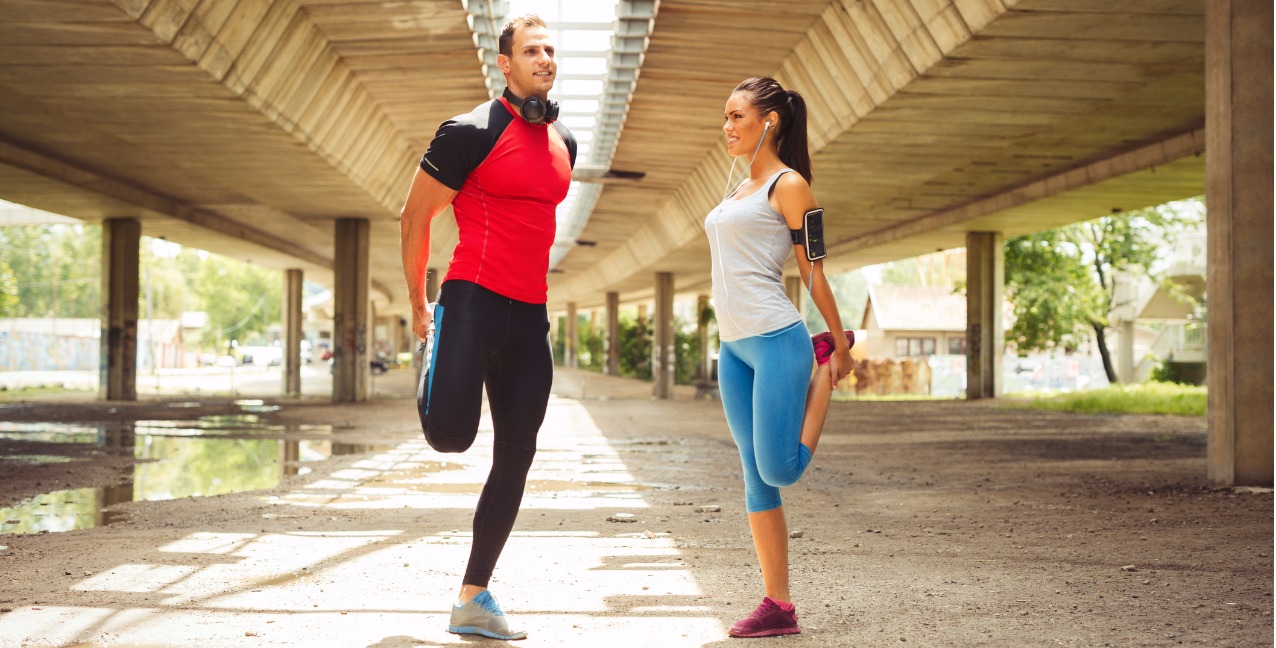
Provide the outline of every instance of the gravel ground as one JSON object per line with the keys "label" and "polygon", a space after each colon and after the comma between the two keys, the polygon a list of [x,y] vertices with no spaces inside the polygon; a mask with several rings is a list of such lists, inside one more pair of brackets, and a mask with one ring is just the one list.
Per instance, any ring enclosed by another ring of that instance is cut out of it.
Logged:
{"label": "gravel ground", "polygon": [[[1273,501],[1270,489],[1216,489],[1205,480],[1206,422],[1200,418],[1047,414],[975,402],[837,402],[811,468],[799,484],[785,490],[793,584],[803,634],[753,643],[791,646],[1272,646]],[[260,420],[278,439],[325,437],[355,452],[314,463],[307,474],[284,474],[275,488],[220,496],[114,504],[96,529],[0,537],[0,646],[440,646],[478,643],[445,632],[447,610],[464,569],[473,506],[490,464],[490,432],[463,456],[434,454],[420,437],[408,372],[380,377],[380,399],[359,405],[332,406],[323,399],[268,399]],[[762,586],[745,517],[739,463],[719,405],[680,387],[675,401],[652,401],[647,383],[560,370],[520,518],[491,586],[512,620],[531,634],[517,646],[739,646],[724,630],[761,600]],[[136,460],[129,452],[105,452],[102,443],[60,444],[26,440],[0,437],[0,507],[49,490],[130,484]],[[112,427],[147,420],[195,420],[243,413],[230,401],[89,403],[61,400],[0,406],[4,422],[55,421]],[[33,464],[14,457],[59,455],[75,461]]]}

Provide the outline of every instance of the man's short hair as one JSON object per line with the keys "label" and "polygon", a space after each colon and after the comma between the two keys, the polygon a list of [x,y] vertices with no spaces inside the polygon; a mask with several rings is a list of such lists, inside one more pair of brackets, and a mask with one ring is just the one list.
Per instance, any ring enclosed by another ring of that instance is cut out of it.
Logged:
{"label": "man's short hair", "polygon": [[529,26],[538,26],[543,28],[547,28],[546,22],[537,15],[529,13],[511,18],[507,21],[502,30],[498,40],[499,48],[499,53],[512,58],[513,50],[513,40],[514,34],[518,29]]}

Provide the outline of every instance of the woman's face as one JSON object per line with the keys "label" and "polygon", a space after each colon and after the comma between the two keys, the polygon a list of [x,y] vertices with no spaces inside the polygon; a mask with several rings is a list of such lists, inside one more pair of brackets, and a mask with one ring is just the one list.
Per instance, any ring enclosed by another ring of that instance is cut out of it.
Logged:
{"label": "woman's face", "polygon": [[728,154],[734,156],[751,154],[757,147],[764,130],[764,118],[751,103],[749,94],[742,92],[734,92],[725,103],[723,131],[727,139]]}

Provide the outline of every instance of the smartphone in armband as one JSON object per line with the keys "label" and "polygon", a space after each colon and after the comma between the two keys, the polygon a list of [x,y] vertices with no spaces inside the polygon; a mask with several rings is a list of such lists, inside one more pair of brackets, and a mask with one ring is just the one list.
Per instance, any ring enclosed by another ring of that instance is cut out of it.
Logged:
{"label": "smartphone in armband", "polygon": [[790,230],[793,244],[803,246],[807,259],[812,262],[827,257],[823,229],[823,208],[815,208],[805,213],[803,219],[803,227],[798,230]]}

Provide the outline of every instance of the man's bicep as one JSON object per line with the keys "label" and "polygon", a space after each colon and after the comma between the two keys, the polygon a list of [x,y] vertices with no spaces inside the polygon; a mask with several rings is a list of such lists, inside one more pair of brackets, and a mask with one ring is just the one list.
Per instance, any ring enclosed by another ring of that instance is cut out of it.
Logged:
{"label": "man's bicep", "polygon": [[457,191],[461,189],[468,176],[479,163],[475,158],[475,151],[481,148],[482,131],[473,125],[458,118],[441,124],[419,164],[420,169],[442,184]]}

